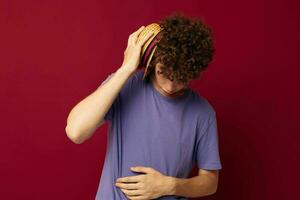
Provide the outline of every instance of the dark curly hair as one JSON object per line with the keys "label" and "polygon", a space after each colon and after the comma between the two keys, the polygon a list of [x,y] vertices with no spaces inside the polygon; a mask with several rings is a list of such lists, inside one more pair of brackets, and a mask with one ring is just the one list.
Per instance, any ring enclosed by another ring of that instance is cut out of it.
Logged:
{"label": "dark curly hair", "polygon": [[161,72],[164,76],[170,80],[176,80],[182,83],[186,83],[191,80],[198,78],[200,76],[200,72],[206,69],[211,61],[212,61],[215,50],[213,46],[213,37],[211,28],[204,24],[203,20],[193,17],[188,17],[180,12],[176,12],[171,15],[163,19],[158,22],[162,29],[160,34],[162,34],[161,40],[157,43],[157,47],[149,66],[150,74],[154,73],[154,69],[157,62],[162,63]]}

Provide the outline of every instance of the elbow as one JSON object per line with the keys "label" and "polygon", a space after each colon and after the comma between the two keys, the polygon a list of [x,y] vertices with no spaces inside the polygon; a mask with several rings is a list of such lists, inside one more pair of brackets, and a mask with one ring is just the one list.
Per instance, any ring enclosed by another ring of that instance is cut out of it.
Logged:
{"label": "elbow", "polygon": [[207,195],[212,195],[216,193],[217,192],[218,184],[217,182],[215,185],[214,183],[214,187],[210,190],[212,191]]}
{"label": "elbow", "polygon": [[216,193],[217,192],[217,188],[215,189],[210,193],[211,195]]}
{"label": "elbow", "polygon": [[218,171],[217,173],[216,171],[215,176],[213,176],[212,183],[210,188],[210,192],[209,195],[215,194],[216,193],[218,188],[219,176]]}
{"label": "elbow", "polygon": [[65,131],[67,136],[73,143],[78,144],[82,144],[84,142],[81,138],[79,133],[77,133],[79,132],[75,130],[67,125],[65,128]]}

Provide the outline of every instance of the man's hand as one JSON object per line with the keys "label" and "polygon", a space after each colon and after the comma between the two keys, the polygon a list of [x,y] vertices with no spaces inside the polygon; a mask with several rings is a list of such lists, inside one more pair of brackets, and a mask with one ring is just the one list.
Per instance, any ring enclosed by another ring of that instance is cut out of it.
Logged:
{"label": "man's hand", "polygon": [[132,171],[146,173],[139,175],[135,176],[123,177],[117,179],[117,183],[115,185],[120,188],[127,197],[132,200],[142,200],[155,199],[168,194],[172,188],[172,182],[171,184],[172,179],[168,176],[164,175],[150,167],[137,166],[131,168]]}
{"label": "man's hand", "polygon": [[140,33],[144,30],[145,26],[141,26],[139,29],[131,34],[130,35],[128,39],[127,47],[124,52],[124,57],[123,61],[122,66],[125,70],[129,71],[132,73],[134,73],[138,67],[140,63],[141,57],[142,48],[143,46],[146,42],[154,33],[153,31],[149,31],[146,36],[140,39],[139,38]]}

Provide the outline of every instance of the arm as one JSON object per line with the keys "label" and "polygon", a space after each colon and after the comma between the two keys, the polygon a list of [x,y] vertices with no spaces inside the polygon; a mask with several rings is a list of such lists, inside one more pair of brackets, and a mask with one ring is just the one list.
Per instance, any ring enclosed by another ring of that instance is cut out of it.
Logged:
{"label": "arm", "polygon": [[71,111],[68,116],[67,121],[67,125],[65,129],[67,135],[74,143],[79,144],[83,143],[86,140],[91,137],[94,132],[97,128],[103,124],[103,119],[106,114],[124,85],[127,79],[131,76],[132,72],[125,67],[120,67],[112,76],[107,82],[103,84],[95,91],[77,104]]}
{"label": "arm", "polygon": [[138,41],[137,40],[139,33],[143,30],[144,26],[142,26],[136,31],[130,35],[128,41],[126,50],[124,52],[124,57],[122,65],[105,84],[101,85],[98,89],[80,102],[72,109],[67,119],[67,125],[65,129],[67,135],[73,142],[78,144],[82,143],[86,140],[91,137],[93,133],[98,127],[102,125],[103,119],[106,114],[129,77],[135,72],[139,65],[142,47],[145,43],[153,34],[153,32],[149,32],[146,37]]}
{"label": "arm", "polygon": [[175,195],[187,197],[200,197],[209,195],[213,194],[217,191],[218,179],[218,170],[207,170],[199,169],[198,176],[193,176],[195,177],[185,179],[183,178],[169,177],[169,181],[167,181],[167,185],[168,183],[170,187],[170,189],[167,195]]}

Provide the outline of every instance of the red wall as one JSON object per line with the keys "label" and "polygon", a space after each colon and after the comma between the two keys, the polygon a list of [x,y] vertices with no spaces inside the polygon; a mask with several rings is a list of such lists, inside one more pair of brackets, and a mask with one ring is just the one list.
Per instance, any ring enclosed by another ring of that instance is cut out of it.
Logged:
{"label": "red wall", "polygon": [[174,11],[181,11],[189,15],[202,17],[214,29],[216,40],[216,57],[201,80],[194,80],[192,87],[208,99],[217,111],[220,143],[220,152],[223,168],[220,173],[219,189],[216,194],[200,199],[257,200],[299,199],[298,185],[299,173],[299,125],[297,125],[299,108],[299,65],[296,55],[299,54],[299,1],[270,0],[260,1],[224,1],[176,1],[172,0],[160,1],[105,1],[89,0],[83,1],[51,0],[0,0],[0,110],[1,116],[0,165],[0,199],[10,200],[25,199],[41,199],[45,200],[62,199],[94,199],[99,181],[105,154],[107,125],[100,128],[91,139],[80,145],[73,144],[65,134],[66,119],[71,108],[77,103],[96,89],[104,79],[121,65],[129,34],[142,25],[146,25],[170,14]]}

